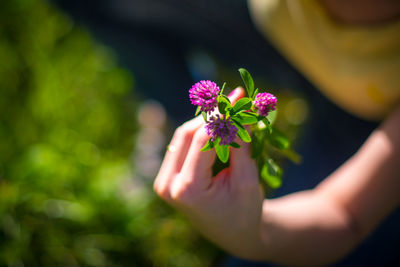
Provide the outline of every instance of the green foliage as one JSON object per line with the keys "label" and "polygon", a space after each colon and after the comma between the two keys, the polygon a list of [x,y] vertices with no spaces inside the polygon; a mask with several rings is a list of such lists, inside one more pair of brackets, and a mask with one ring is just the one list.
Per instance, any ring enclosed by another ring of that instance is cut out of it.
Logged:
{"label": "green foliage", "polygon": [[255,96],[254,93],[254,83],[253,79],[250,74],[246,69],[242,68],[240,68],[239,71],[242,79],[244,83],[248,93],[248,97],[252,98]]}
{"label": "green foliage", "polygon": [[195,115],[196,117],[201,111],[201,106],[198,106],[196,110]]}
{"label": "green foliage", "polygon": [[207,113],[203,111],[204,112],[201,112],[203,118],[206,123],[207,121]]}
{"label": "green foliage", "polygon": [[[277,164],[273,158],[277,155],[286,157],[296,163],[301,162],[301,157],[289,147],[291,146],[289,138],[277,128],[271,125],[276,121],[278,110],[270,111],[267,117],[256,114],[253,103],[260,89],[254,90],[254,81],[251,75],[246,69],[240,68],[239,72],[248,92],[249,97],[244,97],[240,99],[232,106],[228,97],[223,94],[226,83],[224,83],[220,92],[217,98],[218,111],[238,129],[236,134],[243,142],[252,143],[252,156],[256,161],[258,165],[259,175],[262,181],[268,186],[273,189],[280,187],[282,183],[282,178],[283,172],[281,167]],[[213,167],[213,174],[217,174],[221,170],[229,165],[229,147],[236,148],[240,148],[239,144],[235,143],[220,145],[220,136],[213,142],[210,138],[201,150],[204,152],[214,148],[217,155],[216,161]],[[207,114],[203,111],[204,122],[208,122]],[[251,136],[244,125],[249,125],[251,132]],[[196,114],[200,111],[198,106]]]}
{"label": "green foliage", "polygon": [[233,142],[230,144],[228,145],[234,148],[238,148],[242,147],[238,144],[239,143]]}
{"label": "green foliage", "polygon": [[282,170],[280,166],[273,161],[272,159],[268,159],[264,165],[262,167],[260,173],[261,179],[268,184],[271,188],[275,189],[280,187],[282,183],[282,179],[281,178],[282,174]]}
{"label": "green foliage", "polygon": [[218,157],[221,161],[223,163],[227,163],[229,159],[229,145],[220,145],[220,137],[218,137],[215,142],[214,144],[216,153]]}
{"label": "green foliage", "polygon": [[259,120],[258,115],[250,112],[241,112],[235,116],[235,121],[236,121],[242,125],[249,125],[257,123]]}
{"label": "green foliage", "polygon": [[224,95],[219,95],[217,98],[218,105],[218,109],[221,114],[227,114],[232,107],[229,98]]}
{"label": "green foliage", "polygon": [[256,160],[262,181],[266,183],[270,188],[275,189],[280,187],[282,183],[283,170],[274,159],[282,157],[282,156],[296,163],[300,163],[302,157],[290,148],[291,145],[288,137],[275,127],[271,125],[269,121],[265,118],[255,125],[252,126],[252,157]]}
{"label": "green foliage", "polygon": [[3,0],[0,4],[0,220],[0,266],[208,266],[218,252],[196,234],[179,215],[173,212],[153,194],[151,188],[135,177],[130,159],[136,130],[135,100],[132,94],[133,80],[130,73],[118,67],[107,48],[93,42],[87,33],[75,26],[73,22],[42,0]]}
{"label": "green foliage", "polygon": [[214,148],[214,143],[211,138],[210,138],[206,144],[205,144],[203,148],[201,148],[201,151],[204,152],[210,150]]}
{"label": "green foliage", "polygon": [[272,145],[277,148],[280,149],[285,150],[283,149],[288,149],[290,145],[290,142],[286,135],[275,127],[271,127],[272,129],[272,131],[270,133],[269,138],[268,138],[271,144]]}
{"label": "green foliage", "polygon": [[251,142],[251,138],[250,135],[244,127],[238,122],[234,119],[232,119],[234,123],[238,130],[237,132],[237,136],[243,141],[247,143],[249,143]]}
{"label": "green foliage", "polygon": [[[271,125],[275,122],[277,115],[277,110],[270,112],[267,117],[258,116],[256,113],[246,111],[252,107],[252,103],[258,93],[258,89],[254,90],[254,81],[250,74],[247,70],[240,68],[239,72],[248,92],[249,98],[242,98],[235,104],[231,112],[234,124],[238,129],[237,135],[245,142],[252,142],[252,157],[256,160],[261,180],[270,188],[275,189],[280,187],[282,183],[282,177],[283,173],[282,169],[273,158],[277,155],[285,157],[297,163],[301,162],[301,157],[294,151],[290,149],[291,144],[289,138],[277,128]],[[251,125],[252,135],[251,137],[242,125]]]}
{"label": "green foliage", "polygon": [[234,114],[235,114],[241,111],[248,110],[250,109],[252,105],[252,101],[254,101],[250,98],[244,97],[237,101],[233,107],[232,112]]}
{"label": "green foliage", "polygon": [[226,82],[224,82],[220,91],[219,95],[223,95],[226,85]]}

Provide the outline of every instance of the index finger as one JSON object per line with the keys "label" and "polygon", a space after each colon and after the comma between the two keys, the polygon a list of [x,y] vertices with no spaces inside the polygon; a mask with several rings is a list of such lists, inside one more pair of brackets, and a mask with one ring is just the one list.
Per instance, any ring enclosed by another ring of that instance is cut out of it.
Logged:
{"label": "index finger", "polygon": [[[182,167],[182,173],[188,174],[188,177],[191,177],[196,180],[197,178],[201,182],[205,182],[206,185],[210,182],[205,180],[211,179],[212,169],[213,164],[216,156],[214,151],[200,152],[201,148],[205,145],[210,136],[208,136],[203,126],[196,131],[193,140],[190,146],[186,159]],[[236,88],[229,96],[232,103],[234,103],[244,96],[244,90],[241,88]]]}
{"label": "index finger", "polygon": [[197,130],[202,124],[203,119],[199,116],[185,123],[178,128],[175,132],[168,149],[167,150],[161,166],[156,178],[154,182],[154,189],[158,192],[164,194],[165,198],[169,198],[169,192],[168,188],[175,175],[180,172],[182,166],[185,159],[194,135]]}

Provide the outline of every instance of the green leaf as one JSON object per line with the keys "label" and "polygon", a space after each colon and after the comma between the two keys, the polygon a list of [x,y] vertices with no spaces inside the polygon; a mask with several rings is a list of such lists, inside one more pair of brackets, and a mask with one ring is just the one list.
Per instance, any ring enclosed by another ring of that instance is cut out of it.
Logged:
{"label": "green leaf", "polygon": [[274,189],[279,188],[282,184],[282,169],[271,159],[269,159],[263,166],[260,173],[261,178],[272,188]]}
{"label": "green leaf", "polygon": [[238,113],[239,111],[248,110],[251,108],[252,104],[252,100],[250,98],[244,97],[237,101],[233,107],[233,113]]}
{"label": "green leaf", "polygon": [[212,138],[210,138],[207,143],[202,147],[200,151],[203,152],[210,150],[214,148],[214,142],[210,139]]}
{"label": "green leaf", "polygon": [[224,82],[220,91],[219,95],[223,95],[223,92],[225,88],[226,84],[226,82]]}
{"label": "green leaf", "polygon": [[242,125],[249,125],[257,123],[259,119],[257,115],[253,113],[243,112],[236,114],[231,118],[233,118],[237,121]]}
{"label": "green leaf", "polygon": [[269,118],[264,118],[263,122],[266,126],[266,130],[267,130],[269,134],[272,134],[273,128],[269,120],[267,119]]}
{"label": "green leaf", "polygon": [[218,103],[218,109],[221,114],[226,114],[227,109],[232,107],[229,99],[224,95],[219,95],[217,99]]}
{"label": "green leaf", "polygon": [[219,158],[220,157],[216,157],[216,158],[212,167],[212,176],[215,177],[218,173],[224,169],[229,167],[230,166],[230,162],[228,161],[225,163],[222,162]]}
{"label": "green leaf", "polygon": [[207,113],[203,111],[202,114],[204,121],[207,122]]}
{"label": "green leaf", "polygon": [[195,115],[196,116],[200,113],[201,109],[201,106],[198,106],[196,110]]}
{"label": "green leaf", "polygon": [[259,89],[258,88],[254,91],[253,96],[250,97],[254,100],[256,96],[259,92]]}
{"label": "green leaf", "polygon": [[252,149],[252,158],[258,158],[261,154],[263,150],[264,146],[264,136],[265,136],[264,132],[258,132],[253,134],[252,143],[251,141]]}
{"label": "green leaf", "polygon": [[302,156],[293,150],[289,149],[284,149],[286,150],[280,150],[280,153],[293,162],[297,164],[300,164],[302,160]]}
{"label": "green leaf", "polygon": [[269,121],[271,125],[274,124],[275,121],[277,117],[278,112],[277,109],[276,110],[269,112],[267,117],[266,117]]}
{"label": "green leaf", "polygon": [[225,163],[228,162],[229,158],[229,145],[221,145],[219,144],[220,140],[220,138],[218,138],[215,143],[215,150],[218,157],[221,161],[221,162]]}
{"label": "green leaf", "polygon": [[233,142],[230,144],[228,145],[234,148],[238,148],[242,147],[238,144],[239,143]]}
{"label": "green leaf", "polygon": [[278,164],[272,159],[271,158],[267,160],[266,163],[268,166],[268,168],[270,175],[277,176],[282,176],[282,170]]}
{"label": "green leaf", "polygon": [[242,68],[240,68],[239,71],[242,79],[246,87],[248,94],[249,97],[251,97],[253,96],[254,88],[254,82],[250,74],[246,69]]}
{"label": "green leaf", "polygon": [[261,121],[258,122],[257,126],[259,130],[263,130],[268,132],[270,135],[272,132],[272,126],[271,126],[269,121],[268,119],[264,117]]}
{"label": "green leaf", "polygon": [[235,126],[239,129],[238,130],[237,134],[239,138],[243,141],[247,143],[249,143],[251,142],[251,138],[249,134],[245,128],[237,121],[233,118],[232,119],[233,121]]}
{"label": "green leaf", "polygon": [[271,144],[272,145],[277,148],[280,149],[288,149],[290,146],[290,142],[286,135],[282,132],[277,129],[278,128],[272,127],[272,131],[270,135],[269,136],[269,140]]}

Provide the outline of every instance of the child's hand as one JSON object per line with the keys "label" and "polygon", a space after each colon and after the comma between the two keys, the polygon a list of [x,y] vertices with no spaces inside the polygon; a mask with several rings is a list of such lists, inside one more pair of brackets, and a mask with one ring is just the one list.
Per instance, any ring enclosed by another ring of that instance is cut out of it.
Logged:
{"label": "child's hand", "polygon": [[[208,238],[235,255],[244,255],[259,254],[258,250],[262,249],[260,238],[260,221],[262,209],[263,197],[262,189],[259,184],[258,171],[254,161],[250,156],[250,144],[236,140],[242,147],[238,149],[231,149],[230,167],[220,172],[216,177],[212,177],[212,166],[216,157],[214,150],[204,152],[200,151],[209,138],[204,129],[204,121],[200,116],[182,125],[176,130],[154,184],[154,189],[162,198],[185,214],[194,225]],[[238,88],[230,96],[230,101],[235,102],[244,95],[243,89]]]}

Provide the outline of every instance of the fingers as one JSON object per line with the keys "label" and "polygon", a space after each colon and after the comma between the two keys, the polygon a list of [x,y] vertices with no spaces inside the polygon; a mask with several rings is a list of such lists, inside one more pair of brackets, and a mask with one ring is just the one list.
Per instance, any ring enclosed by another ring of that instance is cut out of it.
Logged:
{"label": "fingers", "polygon": [[[204,188],[207,188],[211,182],[212,167],[216,156],[214,151],[200,152],[201,148],[206,144],[210,137],[206,133],[204,127],[200,127],[196,132],[187,155],[187,157],[182,168],[182,173],[188,174],[188,179],[194,179],[191,182],[195,183]],[[234,103],[242,97],[244,96],[244,91],[242,88],[238,87],[228,96],[231,102]]]}
{"label": "fingers", "polygon": [[197,130],[203,123],[203,119],[199,116],[185,123],[176,130],[170,143],[169,148],[166,153],[160,169],[154,183],[154,190],[158,193],[163,197],[167,199],[170,197],[168,188],[172,180],[176,174],[180,172],[183,164],[186,157],[192,141],[194,134]]}
{"label": "fingers", "polygon": [[206,133],[205,129],[201,126],[196,132],[194,136],[185,161],[182,167],[182,173],[185,174],[185,179],[187,179],[187,182],[193,183],[199,186],[204,189],[208,187],[211,182],[212,170],[212,166],[214,162],[216,156],[213,150],[202,152],[200,150],[207,142],[210,137]]}
{"label": "fingers", "polygon": [[176,130],[170,143],[165,156],[162,166],[160,170],[169,173],[178,173],[180,170],[186,157],[188,151],[194,135],[197,130],[203,125],[203,120],[201,116],[199,116],[185,123],[178,128]]}
{"label": "fingers", "polygon": [[[180,188],[189,186],[196,189],[205,189],[209,187],[212,181],[212,167],[216,156],[214,151],[201,152],[201,148],[205,145],[210,137],[206,133],[204,127],[204,122],[201,115],[178,128],[175,133],[170,144],[170,149],[167,151],[163,162],[154,184],[154,188],[159,195],[166,199],[171,199],[171,191],[181,191]],[[245,95],[243,88],[235,88],[228,97],[233,104]]]}

